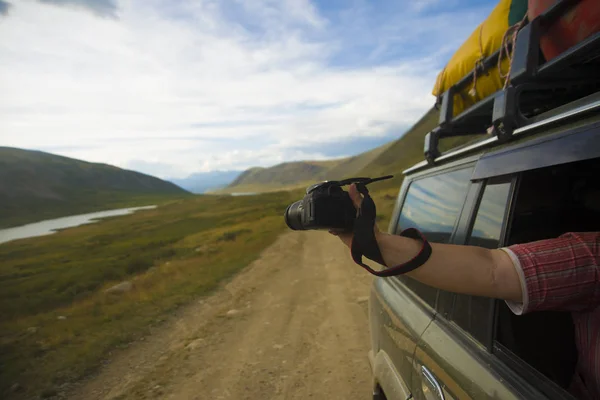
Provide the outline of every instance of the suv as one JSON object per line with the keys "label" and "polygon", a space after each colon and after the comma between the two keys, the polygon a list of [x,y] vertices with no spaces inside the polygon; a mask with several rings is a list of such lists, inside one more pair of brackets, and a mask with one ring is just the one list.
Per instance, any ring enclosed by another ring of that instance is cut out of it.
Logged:
{"label": "suv", "polygon": [[[600,229],[600,93],[598,89],[599,68],[587,91],[579,91],[580,96],[566,96],[560,105],[556,105],[556,91],[542,93],[539,78],[553,69],[551,62],[532,66],[517,52],[525,40],[530,48],[533,39],[525,27],[519,34],[515,50],[513,70],[536,69],[527,79],[511,74],[511,86],[494,94],[456,117],[452,117],[452,93],[444,94],[440,116],[440,125],[426,137],[426,160],[406,171],[389,228],[389,233],[399,233],[402,229],[417,227],[431,242],[473,245],[492,248],[556,237],[568,231],[596,231]],[[371,290],[369,312],[371,335],[370,361],[373,373],[374,399],[425,399],[486,398],[565,399],[573,398],[567,391],[576,366],[577,357],[571,315],[565,312],[537,312],[522,316],[515,316],[503,301],[446,292],[423,284],[406,276],[375,279]],[[437,150],[437,139],[485,130],[486,125],[495,127],[493,136],[442,155]],[[555,65],[554,74],[577,67],[577,50],[598,62],[600,36],[596,35],[568,54],[572,58]],[[535,107],[528,106],[524,87],[534,92]],[[518,66],[520,58],[525,60],[523,69]],[[513,102],[515,93],[523,96]]]}

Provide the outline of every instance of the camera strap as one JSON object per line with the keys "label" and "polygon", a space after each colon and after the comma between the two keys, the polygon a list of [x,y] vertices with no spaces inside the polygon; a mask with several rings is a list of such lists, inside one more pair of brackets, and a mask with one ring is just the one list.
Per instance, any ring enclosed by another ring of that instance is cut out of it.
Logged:
{"label": "camera strap", "polygon": [[405,263],[378,271],[374,270],[362,262],[362,257],[364,256],[386,267],[386,265],[376,240],[374,230],[376,215],[376,206],[368,191],[364,183],[356,183],[356,188],[363,196],[363,200],[360,208],[357,212],[357,216],[354,222],[353,237],[351,248],[351,254],[354,261],[372,274],[381,277],[386,277],[404,274],[413,270],[423,265],[430,258],[432,251],[431,246],[421,232],[414,228],[408,228],[399,235],[422,241],[423,245],[419,253],[410,260]]}

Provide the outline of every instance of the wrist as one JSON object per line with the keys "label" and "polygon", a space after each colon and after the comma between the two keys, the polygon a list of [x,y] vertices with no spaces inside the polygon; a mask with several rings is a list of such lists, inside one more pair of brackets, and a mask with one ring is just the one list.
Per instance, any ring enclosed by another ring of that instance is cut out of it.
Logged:
{"label": "wrist", "polygon": [[381,253],[385,261],[388,266],[396,265],[404,263],[410,260],[418,254],[422,247],[422,242],[411,238],[382,232],[376,232],[375,236]]}

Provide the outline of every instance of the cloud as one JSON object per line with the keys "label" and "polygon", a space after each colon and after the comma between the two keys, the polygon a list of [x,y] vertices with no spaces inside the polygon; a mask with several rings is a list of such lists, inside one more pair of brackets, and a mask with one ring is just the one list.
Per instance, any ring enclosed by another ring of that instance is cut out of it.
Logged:
{"label": "cloud", "polygon": [[381,146],[398,138],[398,132],[404,132],[409,126],[408,124],[403,127],[398,126],[397,128],[388,130],[391,132],[386,135],[380,136],[364,136],[346,137],[329,142],[324,141],[315,143],[296,146],[290,146],[291,150],[312,154],[319,154],[323,157],[332,158],[352,156],[363,152],[367,149],[372,149]]}
{"label": "cloud", "polygon": [[[62,8],[46,2],[23,1],[15,4],[0,26],[0,145],[55,151],[62,155],[138,169],[161,176],[181,177],[195,172],[219,169],[241,169],[256,165],[267,166],[286,161],[337,156],[328,149],[338,143],[339,155],[355,153],[399,136],[435,102],[430,93],[436,75],[453,51],[489,10],[485,7],[432,11],[407,7],[410,2],[382,1],[380,10],[366,2],[349,2],[335,7],[329,1],[283,0],[134,0],[118,2],[61,1]],[[98,17],[118,13],[118,19]]]}
{"label": "cloud", "polygon": [[117,7],[115,0],[37,0],[43,3],[61,6],[78,7],[86,9],[99,16],[108,17],[116,17]]}
{"label": "cloud", "polygon": [[134,159],[127,162],[126,167],[129,169],[140,171],[144,171],[145,173],[163,178],[169,178],[172,174],[177,173],[177,169],[172,165],[166,163],[156,162],[150,162],[143,160]]}

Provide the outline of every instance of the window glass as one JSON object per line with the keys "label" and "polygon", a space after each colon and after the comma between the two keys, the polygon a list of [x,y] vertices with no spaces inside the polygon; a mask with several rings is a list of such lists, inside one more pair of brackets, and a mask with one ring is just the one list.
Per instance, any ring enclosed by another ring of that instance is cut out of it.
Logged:
{"label": "window glass", "polygon": [[411,183],[399,219],[399,229],[416,228],[420,230],[429,241],[439,243],[448,243],[464,201],[472,172],[472,168],[468,168],[421,179]]}
{"label": "window glass", "polygon": [[497,248],[499,244],[503,221],[510,191],[510,182],[495,184],[488,184],[484,191],[473,227],[470,239],[469,244],[492,249]]}
{"label": "window glass", "polygon": [[[485,188],[476,216],[468,244],[489,248],[498,248],[506,208],[510,191],[510,181],[496,184],[489,183]],[[468,332],[477,340],[483,343],[487,343],[491,333],[492,322],[491,318],[493,301],[488,298],[456,294],[451,320]]]}
{"label": "window glass", "polygon": [[[419,229],[430,242],[448,243],[463,205],[469,185],[472,168],[467,168],[417,180],[411,183],[400,214],[398,227],[396,233],[411,227]],[[438,290],[408,277],[402,277],[401,281],[434,308]]]}

